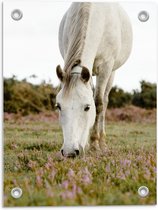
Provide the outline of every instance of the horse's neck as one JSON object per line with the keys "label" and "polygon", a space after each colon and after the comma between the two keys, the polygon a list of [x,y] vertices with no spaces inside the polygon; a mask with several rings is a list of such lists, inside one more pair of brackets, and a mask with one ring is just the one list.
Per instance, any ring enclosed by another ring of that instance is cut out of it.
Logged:
{"label": "horse's neck", "polygon": [[[92,69],[93,65],[101,38],[102,37],[104,26],[103,28],[104,19],[103,12],[99,12],[100,10],[101,9],[96,6],[100,4],[90,3],[81,3],[79,4],[75,4],[69,12],[69,14],[71,17],[70,19],[68,18],[67,28],[69,40],[69,42],[65,58],[65,71],[69,72],[76,61],[77,60],[81,60],[80,65],[85,67],[89,69],[91,76],[92,74]],[[101,19],[102,21],[99,20]]]}
{"label": "horse's neck", "polygon": [[90,12],[91,3],[73,3],[69,10],[68,11],[67,17],[64,28],[65,28],[67,39],[65,37],[65,44],[64,42],[65,49],[64,62],[65,60],[64,69],[64,70],[70,72],[72,67],[75,65],[76,65],[76,60],[78,65],[79,63],[83,49],[85,40],[88,23],[89,16]]}
{"label": "horse's neck", "polygon": [[84,44],[81,55],[81,66],[84,66],[88,68],[90,72],[91,76],[92,74],[93,64],[96,57],[97,52],[104,30],[104,22],[105,16],[103,12],[99,12],[100,10],[97,5],[99,4],[92,3],[90,10],[90,12],[88,22]]}

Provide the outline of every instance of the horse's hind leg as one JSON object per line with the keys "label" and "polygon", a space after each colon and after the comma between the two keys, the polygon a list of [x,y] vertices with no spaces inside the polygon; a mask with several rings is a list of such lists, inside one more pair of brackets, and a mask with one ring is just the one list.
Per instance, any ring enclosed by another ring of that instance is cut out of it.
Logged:
{"label": "horse's hind leg", "polygon": [[100,128],[100,119],[104,110],[104,94],[110,77],[112,72],[114,62],[113,59],[112,60],[103,64],[99,66],[98,71],[98,75],[96,79],[95,97],[96,113],[96,118],[91,135],[91,148],[93,149],[100,150],[99,144],[100,140],[100,133],[101,135]]}
{"label": "horse's hind leg", "polygon": [[104,101],[103,110],[100,115],[99,124],[99,131],[100,129],[99,133],[100,133],[99,145],[102,151],[103,149],[103,151],[106,150],[106,143],[105,138],[106,140],[105,124],[105,116],[108,104],[109,98],[109,94],[112,87],[113,82],[115,73],[115,72],[114,70],[111,74],[106,87],[104,95]]}

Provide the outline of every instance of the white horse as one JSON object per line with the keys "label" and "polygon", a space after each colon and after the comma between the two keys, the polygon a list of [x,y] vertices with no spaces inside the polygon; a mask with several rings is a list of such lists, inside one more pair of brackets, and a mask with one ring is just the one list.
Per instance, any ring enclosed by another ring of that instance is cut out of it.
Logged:
{"label": "white horse", "polygon": [[[63,132],[64,143],[61,149],[62,155],[68,157],[76,157],[81,151],[84,151],[85,147],[88,143],[89,132],[92,127],[91,136],[91,142],[92,148],[98,149],[102,149],[106,146],[105,141],[105,114],[107,107],[109,93],[112,87],[112,83],[114,78],[115,70],[125,63],[130,54],[132,46],[132,31],[130,21],[126,13],[118,3],[95,3],[77,2],[72,4],[62,19],[59,30],[59,46],[61,54],[64,60],[64,67],[63,71],[59,65],[56,67],[57,75],[61,82],[61,89],[56,98],[56,105],[59,110],[59,117]],[[96,75],[96,84],[94,96],[93,97],[92,75]]]}

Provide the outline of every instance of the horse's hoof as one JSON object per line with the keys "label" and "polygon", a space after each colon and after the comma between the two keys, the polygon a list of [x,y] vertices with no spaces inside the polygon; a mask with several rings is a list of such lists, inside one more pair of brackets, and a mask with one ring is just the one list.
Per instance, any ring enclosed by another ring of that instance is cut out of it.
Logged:
{"label": "horse's hoof", "polygon": [[100,153],[100,148],[99,143],[96,139],[96,141],[92,142],[90,146],[90,150],[93,151],[99,151]]}
{"label": "horse's hoof", "polygon": [[108,151],[108,147],[106,143],[104,142],[106,141],[101,141],[99,142],[100,150],[104,153]]}

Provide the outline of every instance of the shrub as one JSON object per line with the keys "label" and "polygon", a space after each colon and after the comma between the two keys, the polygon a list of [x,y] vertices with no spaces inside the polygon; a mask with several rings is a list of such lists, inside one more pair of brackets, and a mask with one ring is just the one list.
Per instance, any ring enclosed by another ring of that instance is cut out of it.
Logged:
{"label": "shrub", "polygon": [[128,92],[124,92],[121,88],[119,88],[116,86],[114,86],[111,90],[110,94],[109,95],[109,102],[108,107],[111,108],[122,107],[128,104],[131,104],[132,95],[129,93]]}
{"label": "shrub", "polygon": [[141,90],[139,91],[135,90],[133,94],[132,103],[133,105],[149,109],[150,108],[156,108],[156,84],[147,82],[143,80],[143,81],[140,82],[141,86]]}
{"label": "shrub", "polygon": [[57,92],[57,88],[55,88],[51,85],[44,82],[42,84],[38,85],[34,85],[30,83],[25,80],[21,81],[19,81],[14,77],[13,77],[9,79],[4,79],[4,111],[10,113],[21,113],[24,115],[29,114],[30,112],[34,113],[38,113],[47,110],[51,110],[54,106],[55,101],[54,100],[55,96]]}

